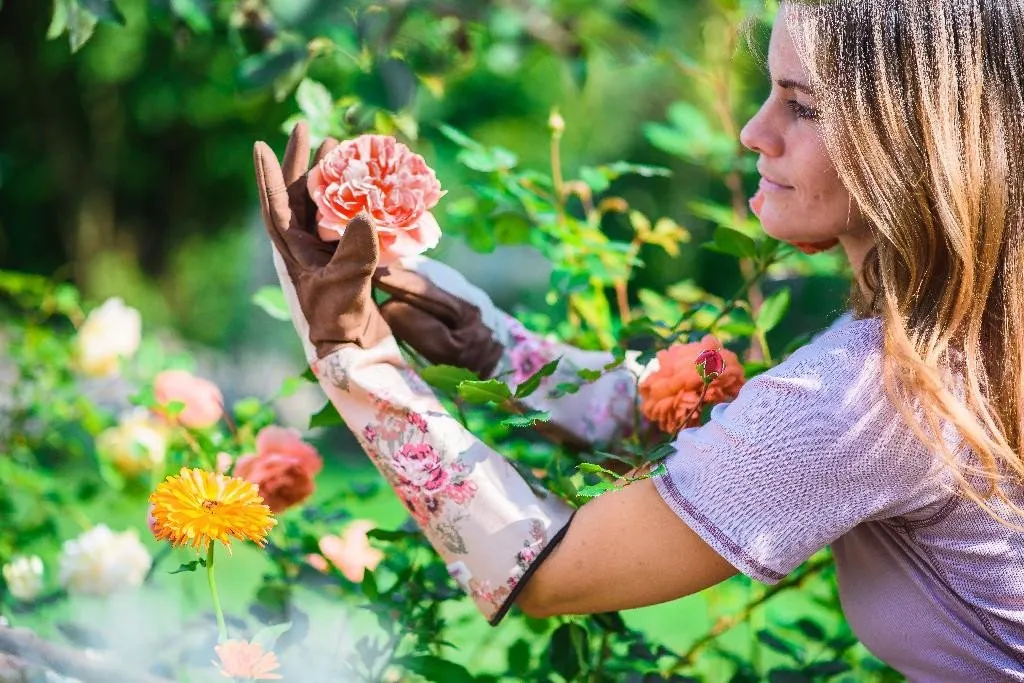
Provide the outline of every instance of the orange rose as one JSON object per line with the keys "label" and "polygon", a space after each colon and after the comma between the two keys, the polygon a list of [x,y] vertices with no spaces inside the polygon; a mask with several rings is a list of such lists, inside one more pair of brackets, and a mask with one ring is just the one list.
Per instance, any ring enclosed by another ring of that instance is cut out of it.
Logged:
{"label": "orange rose", "polygon": [[261,497],[274,513],[279,513],[307,499],[315,490],[314,478],[323,467],[322,458],[313,446],[303,441],[296,430],[275,426],[267,426],[258,433],[256,443],[256,454],[249,454],[238,459],[233,470],[234,475],[258,485]]}
{"label": "orange rose", "polygon": [[708,349],[717,350],[725,362],[724,370],[710,383],[704,396],[704,405],[711,405],[734,399],[744,382],[743,367],[735,353],[725,349],[713,336],[707,335],[700,343],[678,344],[657,353],[657,368],[644,378],[639,387],[642,414],[666,433],[674,433],[683,427],[698,426],[701,412],[695,410],[704,384],[696,365],[697,358]]}

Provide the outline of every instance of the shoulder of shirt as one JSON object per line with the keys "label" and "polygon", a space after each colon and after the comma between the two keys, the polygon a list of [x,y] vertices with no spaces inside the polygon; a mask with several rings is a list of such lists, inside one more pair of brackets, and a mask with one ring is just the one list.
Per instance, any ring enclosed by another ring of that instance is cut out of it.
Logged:
{"label": "shoulder of shirt", "polygon": [[804,380],[843,389],[843,385],[856,386],[879,386],[883,351],[881,322],[877,317],[859,320],[844,316],[791,355],[781,363],[764,374],[765,378]]}

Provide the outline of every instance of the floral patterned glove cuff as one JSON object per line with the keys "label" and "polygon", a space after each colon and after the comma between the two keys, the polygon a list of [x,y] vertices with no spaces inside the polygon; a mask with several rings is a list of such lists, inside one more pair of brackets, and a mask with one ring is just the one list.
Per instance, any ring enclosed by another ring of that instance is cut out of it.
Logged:
{"label": "floral patterned glove cuff", "polygon": [[350,344],[311,364],[320,384],[385,479],[389,482],[446,563],[449,571],[493,625],[505,615],[524,580],[561,538],[571,518],[572,508],[554,496],[542,496],[529,486],[502,456],[478,440],[445,410],[431,390],[405,362],[393,337],[367,350]]}
{"label": "floral patterned glove cuff", "polygon": [[[401,266],[428,278],[435,286],[479,308],[481,322],[490,329],[493,338],[504,350],[492,374],[514,388],[550,361],[561,358],[556,374],[544,379],[539,389],[522,401],[528,409],[548,412],[551,417],[543,430],[552,438],[584,448],[604,445],[632,434],[635,427],[637,381],[643,369],[634,361],[639,354],[629,354],[625,363],[592,382],[583,383],[578,374],[582,370],[601,370],[615,360],[611,353],[585,351],[569,345],[548,340],[525,328],[517,319],[498,308],[484,291],[467,281],[463,275],[451,267],[423,256],[402,258]],[[563,383],[583,384],[577,393],[556,395],[554,388]]]}

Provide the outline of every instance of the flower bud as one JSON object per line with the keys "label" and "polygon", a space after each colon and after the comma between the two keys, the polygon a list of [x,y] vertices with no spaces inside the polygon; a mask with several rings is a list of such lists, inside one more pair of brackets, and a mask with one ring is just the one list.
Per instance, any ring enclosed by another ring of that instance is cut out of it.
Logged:
{"label": "flower bud", "polygon": [[14,558],[10,563],[3,565],[2,574],[9,593],[17,600],[28,602],[34,600],[42,592],[44,567],[40,557],[34,555],[29,557],[23,556]]}
{"label": "flower bud", "polygon": [[548,124],[550,130],[554,136],[559,137],[564,133],[566,125],[564,119],[557,109],[552,109],[551,113],[549,117]]}
{"label": "flower bud", "polygon": [[721,353],[715,349],[707,349],[699,354],[695,362],[696,368],[702,380],[706,384],[710,384],[724,373],[726,368],[726,363]]}

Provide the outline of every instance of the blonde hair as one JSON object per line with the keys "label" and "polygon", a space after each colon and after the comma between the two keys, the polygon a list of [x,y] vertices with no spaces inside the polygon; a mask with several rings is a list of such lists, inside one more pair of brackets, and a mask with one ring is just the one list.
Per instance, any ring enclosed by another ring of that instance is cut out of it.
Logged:
{"label": "blonde hair", "polygon": [[[785,0],[780,12],[809,71],[822,114],[822,130],[838,172],[875,234],[875,246],[865,261],[863,278],[870,293],[858,302],[859,314],[878,316],[883,323],[887,389],[909,424],[951,464],[961,491],[1007,525],[1020,529],[1009,518],[1024,514],[1020,504],[1024,469],[1021,449],[1024,426],[1024,91],[1024,10],[1021,3],[1000,0]],[[969,461],[953,452],[943,433],[951,425],[971,452]]]}

